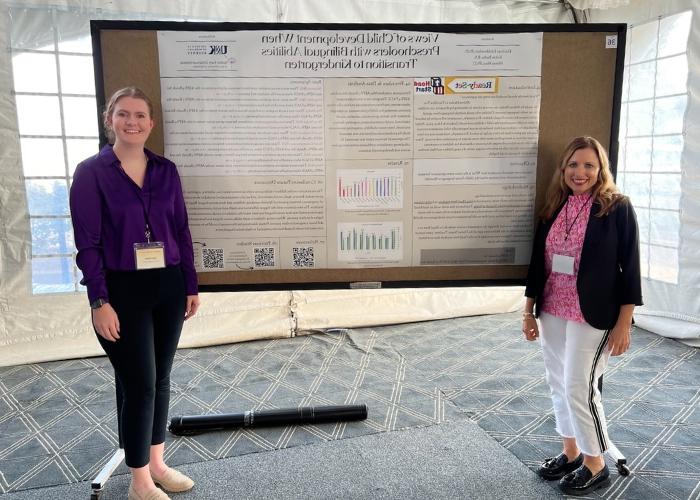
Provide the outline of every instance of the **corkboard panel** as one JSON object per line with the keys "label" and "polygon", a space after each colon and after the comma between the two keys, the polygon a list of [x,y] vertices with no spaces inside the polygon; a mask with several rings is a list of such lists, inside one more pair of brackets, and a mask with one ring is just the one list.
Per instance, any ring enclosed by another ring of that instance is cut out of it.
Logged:
{"label": "corkboard panel", "polygon": [[[100,61],[95,61],[104,85],[98,91],[98,102],[103,108],[105,96],[126,85],[135,85],[143,89],[154,101],[156,126],[146,146],[161,155],[164,149],[157,40],[157,29],[217,31],[244,29],[395,29],[446,32],[482,32],[505,33],[543,31],[540,127],[536,197],[536,213],[543,207],[545,193],[562,151],[571,138],[581,135],[590,135],[599,139],[604,146],[610,147],[611,134],[616,128],[616,90],[620,93],[621,83],[615,80],[621,73],[623,46],[618,50],[606,48],[606,36],[624,33],[624,25],[431,25],[359,25],[223,24],[110,22],[94,22],[102,28],[93,29],[93,37],[98,37]],[[449,266],[342,269],[243,271],[199,274],[200,286],[228,286],[232,289],[296,287],[309,288],[316,284],[341,288],[352,282],[404,282],[412,286],[463,283],[495,284],[524,282],[528,266],[487,265],[483,266]]]}
{"label": "corkboard panel", "polygon": [[543,39],[541,96],[536,209],[538,213],[544,203],[546,189],[559,162],[562,151],[573,137],[587,135],[597,138],[607,149],[610,145],[611,128],[613,121],[613,104],[617,50],[605,48],[606,35],[616,35],[616,32],[545,33]]}
{"label": "corkboard panel", "polygon": [[[164,143],[162,118],[159,61],[157,42],[157,32],[150,30],[103,30],[101,34],[101,41],[102,73],[104,84],[104,96],[111,96],[116,90],[128,86],[136,86],[143,90],[151,99],[153,104],[155,125],[146,146],[153,151],[162,155],[164,150]],[[100,110],[104,110],[106,103],[103,101],[99,103]]]}

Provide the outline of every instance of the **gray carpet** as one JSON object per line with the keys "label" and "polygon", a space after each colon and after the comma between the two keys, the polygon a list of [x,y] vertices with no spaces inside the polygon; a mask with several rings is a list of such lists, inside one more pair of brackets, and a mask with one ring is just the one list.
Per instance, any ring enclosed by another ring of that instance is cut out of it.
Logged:
{"label": "gray carpet", "polygon": [[[258,460],[272,467],[295,449],[301,460],[320,451],[342,471],[336,459],[366,440],[384,457],[396,452],[392,439],[425,440],[430,433],[474,422],[489,435],[474,444],[483,451],[497,442],[532,470],[545,457],[559,452],[539,347],[521,340],[519,315],[507,314],[382,327],[324,332],[302,337],[178,351],[174,367],[171,415],[227,412],[304,405],[366,403],[370,409],[369,418],[362,422],[216,432],[188,438],[168,438],[167,455],[170,464],[182,464],[205,479],[196,498],[214,498],[222,483],[207,471],[229,462],[226,457],[238,457],[236,463],[255,471]],[[112,374],[105,357],[0,368],[0,493],[42,488],[90,480],[114,451],[116,440]],[[697,382],[700,371],[700,351],[636,329],[630,353],[614,359],[605,380],[604,397],[612,439],[629,460],[633,475],[623,479],[613,472],[613,486],[593,498],[700,498],[700,389]],[[391,488],[385,492],[368,489],[376,480],[366,470],[351,468],[369,479],[364,489],[348,490],[346,496],[398,498],[412,494],[391,477],[405,478],[407,485],[433,480],[434,472],[420,470],[421,462],[436,460],[430,446],[421,453],[405,453],[405,470],[392,461],[377,466]],[[458,462],[440,468],[435,480],[444,484],[444,494],[463,485]],[[341,475],[313,473],[308,487],[321,488],[317,483],[343,481]],[[504,482],[485,472],[481,480],[504,488]],[[469,452],[468,459],[475,463],[492,452]],[[276,471],[265,469],[266,479],[270,488]],[[113,478],[108,487],[127,480],[124,476]],[[272,498],[287,498],[282,489]],[[206,481],[212,481],[213,491],[207,489]],[[530,487],[534,474],[524,482]],[[479,498],[468,493],[456,496]]]}
{"label": "gray carpet", "polygon": [[[191,499],[320,499],[339,498],[348,499],[505,498],[559,498],[555,491],[538,479],[514,456],[501,447],[473,422],[461,421],[304,446],[297,446],[273,452],[254,453],[232,458],[186,465],[181,468],[197,482],[193,491],[175,497]],[[40,490],[28,490],[7,495],[7,500],[60,500],[83,497],[89,490],[89,484],[75,484]],[[123,498],[129,482],[128,475],[121,475],[109,481],[101,496],[103,500]]]}

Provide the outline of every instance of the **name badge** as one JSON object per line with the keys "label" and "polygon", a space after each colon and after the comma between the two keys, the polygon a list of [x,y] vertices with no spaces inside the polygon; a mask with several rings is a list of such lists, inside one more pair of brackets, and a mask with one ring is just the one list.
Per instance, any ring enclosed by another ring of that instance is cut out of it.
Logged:
{"label": "name badge", "polygon": [[574,274],[574,257],[563,255],[558,254],[554,254],[552,264],[552,271],[563,274],[572,275]]}
{"label": "name badge", "polygon": [[134,247],[136,267],[137,270],[141,270],[159,268],[165,267],[164,244],[163,242],[150,242],[146,243],[134,243]]}

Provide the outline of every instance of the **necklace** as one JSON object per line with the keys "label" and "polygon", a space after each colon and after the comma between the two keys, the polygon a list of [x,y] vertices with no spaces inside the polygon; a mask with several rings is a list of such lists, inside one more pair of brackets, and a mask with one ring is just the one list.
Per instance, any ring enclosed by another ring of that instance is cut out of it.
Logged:
{"label": "necklace", "polygon": [[587,206],[593,195],[592,192],[583,204],[582,204],[572,222],[570,226],[568,223],[568,207],[569,205],[568,200],[565,209],[565,219],[564,223],[565,235],[564,241],[568,241],[568,238],[572,229],[581,213]]}

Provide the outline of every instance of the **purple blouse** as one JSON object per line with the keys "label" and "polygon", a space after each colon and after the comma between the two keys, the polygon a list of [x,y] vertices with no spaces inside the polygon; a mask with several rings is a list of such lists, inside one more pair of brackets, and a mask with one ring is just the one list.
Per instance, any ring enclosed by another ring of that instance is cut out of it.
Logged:
{"label": "purple blouse", "polygon": [[134,243],[146,242],[145,229],[147,211],[151,232],[151,241],[164,242],[166,265],[180,265],[183,271],[187,295],[196,295],[198,291],[192,243],[180,179],[175,165],[167,159],[145,149],[148,160],[143,187],[139,187],[124,171],[110,144],[106,145],[98,154],[80,163],[75,171],[70,193],[70,207],[77,252],[76,262],[83,274],[82,284],[86,286],[89,302],[99,298],[109,299],[105,279],[105,270],[124,271],[135,271]]}

